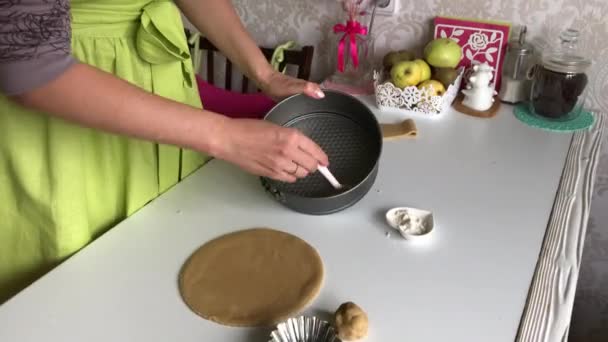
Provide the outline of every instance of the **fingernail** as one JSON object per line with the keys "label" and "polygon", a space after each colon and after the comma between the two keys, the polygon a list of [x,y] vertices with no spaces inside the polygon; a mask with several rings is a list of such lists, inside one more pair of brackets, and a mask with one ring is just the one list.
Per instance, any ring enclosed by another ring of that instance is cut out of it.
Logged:
{"label": "fingernail", "polygon": [[317,90],[316,93],[316,95],[320,98],[324,98],[325,96],[325,95],[321,90]]}

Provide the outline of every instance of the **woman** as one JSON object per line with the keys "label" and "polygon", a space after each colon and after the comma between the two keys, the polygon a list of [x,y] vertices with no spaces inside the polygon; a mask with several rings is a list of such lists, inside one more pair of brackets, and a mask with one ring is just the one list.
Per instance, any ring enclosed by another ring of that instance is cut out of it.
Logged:
{"label": "woman", "polygon": [[175,184],[213,157],[228,161],[253,174],[291,182],[328,163],[327,156],[316,144],[298,132],[257,120],[236,120],[202,109],[179,10],[230,59],[268,95],[279,98],[302,92],[317,99],[323,96],[318,85],[289,77],[274,71],[243,27],[229,0],[72,0],[70,9],[68,0],[10,0],[0,2],[0,93],[0,151],[0,303]]}

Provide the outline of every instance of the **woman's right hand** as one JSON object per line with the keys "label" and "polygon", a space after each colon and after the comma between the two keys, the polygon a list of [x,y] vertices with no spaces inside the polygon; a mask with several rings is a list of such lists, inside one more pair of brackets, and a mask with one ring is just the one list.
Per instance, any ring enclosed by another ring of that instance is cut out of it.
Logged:
{"label": "woman's right hand", "polygon": [[[328,157],[315,143],[298,131],[278,126],[262,120],[234,119],[155,95],[111,74],[84,63],[76,63],[54,80],[44,85],[11,98],[19,104],[82,126],[131,137],[198,151],[232,163],[251,173],[288,182],[292,182],[316,170],[319,164],[327,166]],[[89,96],[93,92],[97,96]]]}
{"label": "woman's right hand", "polygon": [[291,183],[316,171],[319,165],[328,167],[328,158],[324,151],[313,141],[296,129],[283,127],[261,120],[239,119],[230,119],[225,121],[220,130],[213,153],[215,157],[232,163],[253,174]]}

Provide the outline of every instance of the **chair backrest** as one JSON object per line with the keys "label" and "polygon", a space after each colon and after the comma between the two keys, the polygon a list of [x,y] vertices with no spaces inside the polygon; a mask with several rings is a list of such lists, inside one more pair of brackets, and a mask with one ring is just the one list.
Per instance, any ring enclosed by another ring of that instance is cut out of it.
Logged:
{"label": "chair backrest", "polygon": [[[304,46],[298,50],[284,50],[284,59],[279,67],[282,71],[287,65],[291,65],[297,67],[297,77],[309,81],[314,52],[314,46]],[[206,65],[207,75],[207,82],[216,85],[214,81],[215,68],[214,57],[215,53],[220,51],[214,44],[205,37],[200,37],[199,49],[206,51],[206,56],[203,60]],[[225,89],[234,91],[232,81],[233,65],[226,57],[225,66]],[[260,49],[269,62],[270,61],[275,49],[264,47],[260,47]],[[245,94],[249,87],[249,79],[243,74],[240,91]],[[187,37],[190,37],[190,31],[186,30]],[[190,44],[190,49],[194,48],[194,44]]]}

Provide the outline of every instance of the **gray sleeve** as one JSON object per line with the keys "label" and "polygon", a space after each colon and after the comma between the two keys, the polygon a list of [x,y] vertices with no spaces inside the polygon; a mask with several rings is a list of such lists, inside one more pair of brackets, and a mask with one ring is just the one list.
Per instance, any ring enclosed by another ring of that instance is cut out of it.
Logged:
{"label": "gray sleeve", "polygon": [[6,0],[0,2],[0,92],[9,95],[17,95],[39,87],[55,79],[76,62],[71,53],[71,36],[69,0]]}

